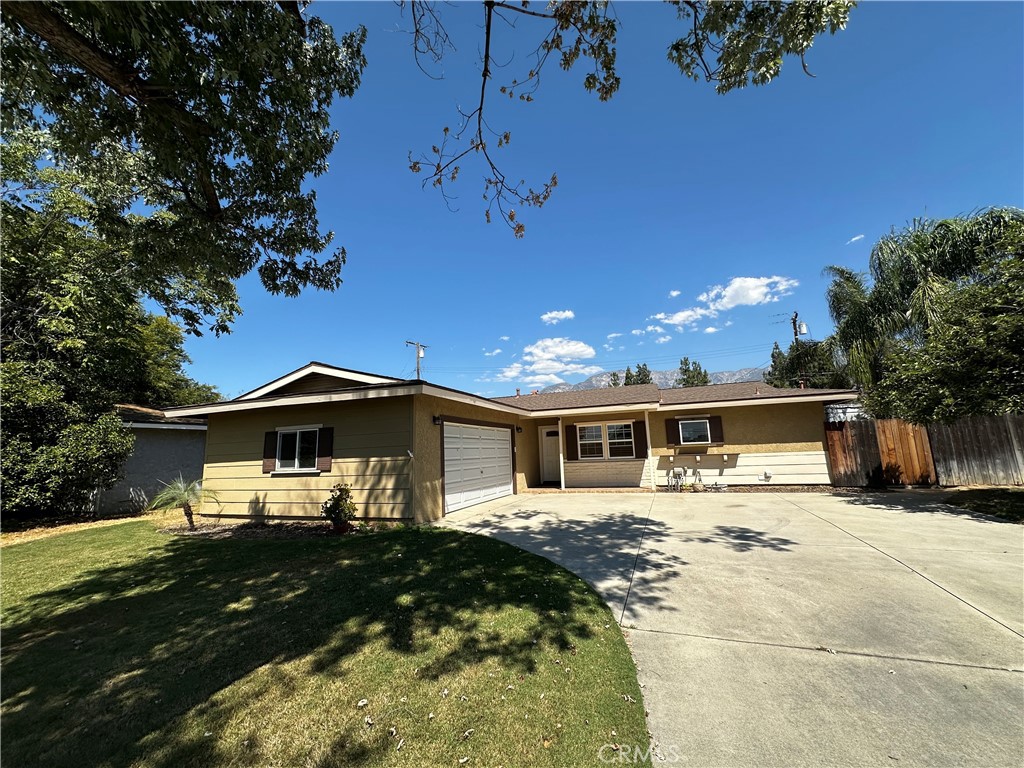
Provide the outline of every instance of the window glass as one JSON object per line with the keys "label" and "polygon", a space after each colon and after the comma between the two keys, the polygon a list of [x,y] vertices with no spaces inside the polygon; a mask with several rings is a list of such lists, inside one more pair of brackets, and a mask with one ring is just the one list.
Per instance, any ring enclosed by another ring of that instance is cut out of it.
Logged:
{"label": "window glass", "polygon": [[281,468],[294,468],[297,451],[297,432],[280,432],[279,434],[278,466]]}
{"label": "window glass", "polygon": [[589,425],[578,427],[579,451],[580,458],[603,458],[604,454],[603,449],[603,444],[602,427],[599,425]]}
{"label": "window glass", "polygon": [[295,430],[279,432],[277,469],[311,469],[316,467],[318,429],[309,430]]}
{"label": "window glass", "polygon": [[630,458],[634,456],[632,426],[631,422],[622,424],[609,424],[607,428],[609,458]]}
{"label": "window glass", "polygon": [[315,468],[316,464],[317,444],[317,430],[304,430],[299,433],[298,462],[298,468]]}
{"label": "window glass", "polygon": [[681,443],[710,443],[710,438],[709,425],[707,420],[694,420],[690,421],[680,421],[679,426]]}

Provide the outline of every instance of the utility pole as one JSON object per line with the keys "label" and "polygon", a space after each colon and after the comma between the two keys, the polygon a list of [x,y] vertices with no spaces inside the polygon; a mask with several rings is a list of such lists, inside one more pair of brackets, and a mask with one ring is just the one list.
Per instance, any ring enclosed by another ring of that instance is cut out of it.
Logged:
{"label": "utility pole", "polygon": [[421,379],[421,359],[425,356],[423,351],[428,346],[415,341],[406,341],[406,346],[414,346],[416,349],[416,376],[417,380]]}
{"label": "utility pole", "polygon": [[798,313],[794,312],[791,318],[791,320],[794,336],[794,342],[798,341],[800,335],[808,335],[808,329],[806,323],[798,323]]}

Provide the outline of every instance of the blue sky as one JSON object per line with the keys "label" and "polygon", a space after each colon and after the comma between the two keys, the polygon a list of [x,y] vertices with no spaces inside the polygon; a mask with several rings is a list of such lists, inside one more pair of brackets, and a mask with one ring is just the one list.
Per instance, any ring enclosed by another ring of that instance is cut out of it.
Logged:
{"label": "blue sky", "polygon": [[671,7],[658,3],[621,3],[618,68],[622,90],[607,104],[582,90],[583,68],[567,74],[550,65],[532,104],[503,101],[496,87],[527,70],[544,27],[522,18],[517,29],[495,27],[495,57],[509,65],[495,73],[487,116],[492,126],[512,132],[512,144],[500,153],[503,170],[537,185],[557,171],[560,184],[545,208],[521,211],[527,236],[517,241],[502,223],[485,224],[481,166],[464,163],[455,212],[408,170],[407,153],[426,151],[478,96],[482,9],[479,3],[461,3],[442,11],[458,51],[437,68],[445,78],[430,80],[415,67],[406,33],[409,23],[392,3],[314,3],[310,10],[329,21],[339,35],[361,23],[368,27],[367,70],[356,97],[334,104],[334,124],[341,134],[327,174],[314,181],[322,224],[350,254],[341,289],[333,293],[307,292],[297,299],[269,296],[251,275],[238,284],[244,312],[231,335],[188,340],[192,376],[233,396],[313,360],[400,377],[414,376],[415,359],[406,339],[428,344],[422,376],[437,383],[493,397],[646,362],[654,369],[672,368],[686,355],[713,371],[767,364],[774,341],[789,342],[789,315],[797,310],[815,339],[830,333],[821,270],[830,263],[864,270],[873,242],[917,216],[947,217],[991,205],[1024,206],[1024,3],[864,3],[853,11],[847,31],[818,40],[807,60],[814,79],[789,60],[775,83],[722,95],[684,78],[665,59],[665,48],[682,30]]}

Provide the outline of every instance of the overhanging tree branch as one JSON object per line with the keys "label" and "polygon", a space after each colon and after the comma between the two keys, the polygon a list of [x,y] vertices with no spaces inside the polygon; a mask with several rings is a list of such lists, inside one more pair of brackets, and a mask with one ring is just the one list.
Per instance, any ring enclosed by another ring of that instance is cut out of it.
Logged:
{"label": "overhanging tree branch", "polygon": [[[207,123],[169,95],[169,88],[149,81],[138,71],[115,59],[65,21],[60,15],[41,2],[7,2],[0,7],[3,14],[43,41],[56,52],[110,88],[123,98],[178,127],[186,140],[201,159],[204,143],[215,132]],[[215,219],[222,213],[220,201],[205,162],[199,161],[197,171],[197,178],[205,203],[205,213]]]}

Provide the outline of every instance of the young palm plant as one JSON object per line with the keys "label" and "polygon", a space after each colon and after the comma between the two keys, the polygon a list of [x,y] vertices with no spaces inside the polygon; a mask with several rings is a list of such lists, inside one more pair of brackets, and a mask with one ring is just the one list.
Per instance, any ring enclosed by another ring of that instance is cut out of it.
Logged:
{"label": "young palm plant", "polygon": [[191,532],[195,530],[193,509],[205,501],[211,501],[215,503],[219,501],[215,492],[202,489],[200,480],[194,480],[187,483],[180,474],[179,478],[169,483],[164,483],[164,488],[150,502],[148,509],[153,510],[182,509]]}

